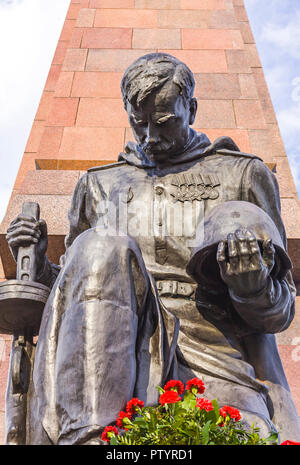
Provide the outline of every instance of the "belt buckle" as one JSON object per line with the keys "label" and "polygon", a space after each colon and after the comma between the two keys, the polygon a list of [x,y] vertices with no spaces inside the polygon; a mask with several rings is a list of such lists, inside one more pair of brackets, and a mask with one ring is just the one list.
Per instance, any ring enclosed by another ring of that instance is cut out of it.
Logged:
{"label": "belt buckle", "polygon": [[178,285],[178,295],[183,295],[181,296],[189,297],[193,295],[194,291],[193,287],[191,284],[187,283],[183,283],[179,282]]}

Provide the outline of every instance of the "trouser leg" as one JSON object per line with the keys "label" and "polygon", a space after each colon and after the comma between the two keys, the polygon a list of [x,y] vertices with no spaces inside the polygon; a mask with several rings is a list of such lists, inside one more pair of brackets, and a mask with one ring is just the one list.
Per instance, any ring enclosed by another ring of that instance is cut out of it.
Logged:
{"label": "trouser leg", "polygon": [[[52,309],[46,309],[49,315],[48,321],[43,322],[40,335],[43,342],[37,351],[35,374],[37,386],[39,374],[44,374],[45,384],[36,389],[37,393],[42,389],[48,389],[47,400],[44,415],[44,427],[58,437],[58,444],[76,444],[84,442],[94,435],[101,435],[102,428],[115,420],[118,414],[133,395],[136,377],[136,363],[135,350],[139,318],[142,314],[149,288],[149,282],[140,251],[134,240],[127,237],[105,237],[96,229],[91,229],[78,237],[66,254],[66,262],[48,303]],[[43,363],[49,363],[44,371]],[[55,416],[58,425],[53,425]]]}

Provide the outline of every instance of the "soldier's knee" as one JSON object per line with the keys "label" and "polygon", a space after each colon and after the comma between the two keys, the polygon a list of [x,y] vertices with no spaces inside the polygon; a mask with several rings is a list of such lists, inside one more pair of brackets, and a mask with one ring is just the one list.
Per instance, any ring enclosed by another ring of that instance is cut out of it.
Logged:
{"label": "soldier's knee", "polygon": [[106,234],[102,228],[96,228],[91,228],[80,234],[72,244],[72,254],[79,254],[80,260],[81,262],[87,260],[90,264],[95,261],[99,264],[103,262],[106,258],[113,256],[117,256],[121,254],[126,254],[129,249],[136,255],[140,255],[140,250],[136,242],[132,237],[124,235],[114,236],[115,235]]}

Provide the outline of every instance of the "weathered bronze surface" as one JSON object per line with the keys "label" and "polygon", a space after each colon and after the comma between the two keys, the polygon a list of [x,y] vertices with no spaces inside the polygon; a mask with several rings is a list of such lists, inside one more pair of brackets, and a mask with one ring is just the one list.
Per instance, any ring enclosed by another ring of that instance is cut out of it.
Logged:
{"label": "weathered bronze surface", "polygon": [[[8,230],[7,239],[14,257],[21,246],[35,243],[37,250],[36,281],[52,289],[44,310],[34,362],[33,378],[28,390],[26,407],[27,427],[24,431],[24,405],[17,404],[10,383],[7,392],[7,442],[34,444],[96,444],[104,427],[115,420],[118,413],[132,396],[140,397],[147,405],[158,401],[157,387],[173,377],[185,381],[197,375],[206,385],[205,396],[239,408],[246,424],[259,426],[263,435],[278,427],[282,439],[300,440],[299,421],[276,346],[275,333],[287,329],[294,316],[295,289],[286,252],[286,236],[280,213],[280,201],[277,182],[274,175],[257,156],[243,153],[229,137],[222,137],[211,143],[206,136],[191,129],[197,109],[197,100],[193,97],[194,81],[192,73],[183,63],[167,54],[151,54],[140,58],[127,69],[121,83],[124,104],[137,143],[129,143],[116,164],[92,168],[78,181],[69,212],[70,230],[65,242],[67,250],[58,267],[47,260],[47,231],[45,223],[23,215],[16,218]],[[214,230],[214,207],[226,208],[233,201],[240,205],[232,212],[238,215],[241,201],[260,207],[259,229],[246,220],[236,229],[233,215],[232,228],[227,224],[214,247],[214,253],[203,257],[200,253],[205,247],[205,219],[211,219],[210,227]],[[272,228],[266,226],[266,214],[273,220]],[[265,233],[263,242],[257,229]]]}

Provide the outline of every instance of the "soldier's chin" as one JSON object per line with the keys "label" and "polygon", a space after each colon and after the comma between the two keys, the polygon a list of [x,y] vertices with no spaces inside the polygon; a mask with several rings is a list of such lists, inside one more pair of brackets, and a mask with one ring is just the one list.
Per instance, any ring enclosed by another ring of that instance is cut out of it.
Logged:
{"label": "soldier's chin", "polygon": [[169,156],[168,152],[164,151],[162,152],[151,152],[151,158],[156,161],[163,161],[168,159],[169,157]]}
{"label": "soldier's chin", "polygon": [[146,153],[148,155],[153,159],[157,161],[161,161],[169,158],[170,155],[172,151],[172,144],[171,146],[163,147],[158,149],[158,148],[155,149],[147,148],[144,150]]}

